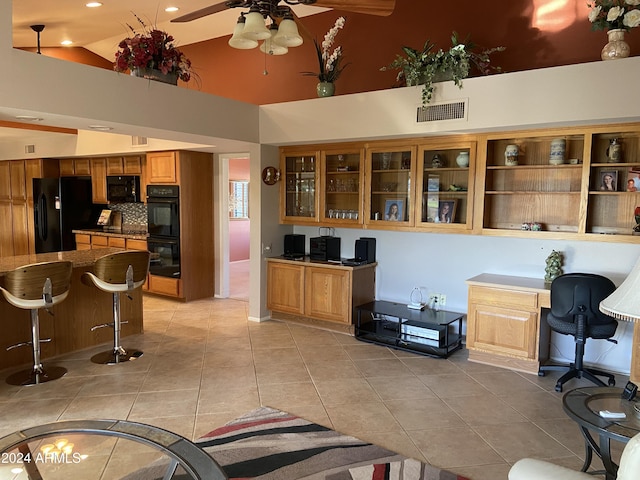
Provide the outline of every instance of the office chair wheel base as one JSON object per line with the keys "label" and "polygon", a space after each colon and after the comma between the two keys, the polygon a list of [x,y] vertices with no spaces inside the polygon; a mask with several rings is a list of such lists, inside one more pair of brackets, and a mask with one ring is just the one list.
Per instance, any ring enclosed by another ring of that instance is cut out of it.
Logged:
{"label": "office chair wheel base", "polygon": [[609,379],[608,381],[608,385],[612,387],[615,386],[615,379]]}
{"label": "office chair wheel base", "polygon": [[537,374],[540,377],[545,377],[546,373],[547,372],[541,371],[539,370]]}
{"label": "office chair wheel base", "polygon": [[67,369],[62,367],[52,366],[47,368],[41,373],[36,373],[31,369],[17,372],[7,377],[6,383],[17,386],[28,386],[35,385],[58,379],[65,375],[67,373]]}
{"label": "office chair wheel base", "polygon": [[91,359],[92,363],[111,365],[122,363],[135,360],[143,355],[143,352],[135,350],[125,352],[124,354],[120,353],[117,353],[112,350],[95,354]]}
{"label": "office chair wheel base", "polygon": [[555,391],[558,392],[562,392],[563,388],[562,385],[556,385],[555,387]]}

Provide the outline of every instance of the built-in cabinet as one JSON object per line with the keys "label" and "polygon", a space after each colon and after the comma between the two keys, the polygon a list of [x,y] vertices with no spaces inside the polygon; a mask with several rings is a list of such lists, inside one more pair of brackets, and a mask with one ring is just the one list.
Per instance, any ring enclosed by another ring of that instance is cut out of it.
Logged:
{"label": "built-in cabinet", "polygon": [[39,178],[47,176],[58,176],[58,161],[37,159],[0,161],[0,233],[0,256],[26,255],[31,253],[35,253],[33,215],[33,187],[32,182],[33,178]]}
{"label": "built-in cabinet", "polygon": [[418,138],[402,140],[286,147],[281,148],[281,222],[304,225],[312,224],[364,228],[604,241],[636,243],[640,237],[633,236],[634,210],[640,203],[640,124],[615,124],[609,125]]}
{"label": "built-in cabinet", "polygon": [[91,163],[89,158],[72,158],[68,159],[59,159],[59,172],[60,176],[88,176],[92,174],[91,167]]}
{"label": "built-in cabinet", "polygon": [[353,307],[372,301],[375,295],[375,263],[354,267],[307,261],[294,261],[277,258],[269,258],[267,265],[267,306],[272,312],[272,318],[281,318],[280,313],[298,317],[331,322],[351,326],[353,322]]}
{"label": "built-in cabinet", "polygon": [[180,170],[177,157],[177,152],[171,151],[165,152],[157,152],[147,153],[146,158],[146,171],[147,183],[152,184],[180,184]]}

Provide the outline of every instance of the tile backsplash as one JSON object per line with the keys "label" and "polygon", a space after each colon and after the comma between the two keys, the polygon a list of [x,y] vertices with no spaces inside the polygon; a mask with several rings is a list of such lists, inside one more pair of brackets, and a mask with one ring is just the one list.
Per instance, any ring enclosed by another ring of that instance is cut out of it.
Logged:
{"label": "tile backsplash", "polygon": [[146,232],[147,230],[147,206],[142,203],[114,203],[107,206],[111,210],[121,212],[122,216],[122,229],[131,230]]}

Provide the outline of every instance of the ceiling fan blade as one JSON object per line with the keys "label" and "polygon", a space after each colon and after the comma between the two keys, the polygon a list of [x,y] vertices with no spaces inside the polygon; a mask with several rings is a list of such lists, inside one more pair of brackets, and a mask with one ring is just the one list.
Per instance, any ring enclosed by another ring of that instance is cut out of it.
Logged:
{"label": "ceiling fan blade", "polygon": [[395,0],[319,0],[314,4],[316,6],[351,12],[382,16],[388,16],[394,11],[395,5]]}
{"label": "ceiling fan blade", "polygon": [[226,1],[225,1],[209,6],[184,15],[171,20],[172,23],[180,23],[189,22],[203,17],[223,11],[229,8],[226,4]]}

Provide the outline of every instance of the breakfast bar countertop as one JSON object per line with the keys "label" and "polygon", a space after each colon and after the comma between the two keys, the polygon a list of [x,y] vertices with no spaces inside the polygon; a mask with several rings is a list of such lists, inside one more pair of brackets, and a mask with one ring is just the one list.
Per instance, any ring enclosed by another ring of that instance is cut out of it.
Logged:
{"label": "breakfast bar countertop", "polygon": [[21,266],[35,263],[57,261],[71,261],[74,268],[81,267],[88,267],[93,265],[97,259],[105,255],[121,251],[125,249],[109,247],[89,250],[77,250],[25,255],[6,257],[0,257],[0,276]]}
{"label": "breakfast bar countertop", "polygon": [[148,236],[148,232],[136,230],[123,228],[124,229],[112,229],[96,228],[94,229],[82,229],[72,230],[72,233],[77,234],[93,235],[97,236],[116,237],[138,240],[147,240]]}

